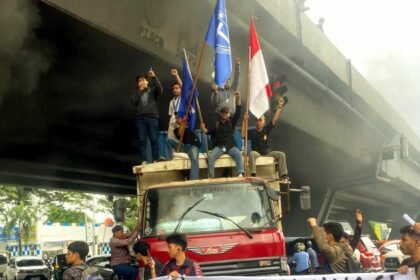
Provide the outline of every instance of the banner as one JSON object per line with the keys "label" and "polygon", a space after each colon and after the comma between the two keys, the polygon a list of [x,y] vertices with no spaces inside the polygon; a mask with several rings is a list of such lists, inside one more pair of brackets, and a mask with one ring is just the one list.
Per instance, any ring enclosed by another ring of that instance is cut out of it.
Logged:
{"label": "banner", "polygon": [[[185,276],[181,279],[188,280],[410,280],[417,279],[413,268],[407,274],[391,273],[367,273],[345,274],[338,274],[316,275],[303,275],[281,276],[254,276],[256,277],[248,276],[215,276],[193,277]],[[156,278],[159,280],[168,280],[168,276]]]}

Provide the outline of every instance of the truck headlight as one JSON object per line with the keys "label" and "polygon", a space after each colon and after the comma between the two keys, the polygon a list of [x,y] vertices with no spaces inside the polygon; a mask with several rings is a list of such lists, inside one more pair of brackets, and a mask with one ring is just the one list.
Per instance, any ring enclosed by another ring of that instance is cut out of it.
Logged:
{"label": "truck headlight", "polygon": [[286,256],[282,256],[281,258],[280,256],[280,267],[282,271],[288,271],[288,260]]}

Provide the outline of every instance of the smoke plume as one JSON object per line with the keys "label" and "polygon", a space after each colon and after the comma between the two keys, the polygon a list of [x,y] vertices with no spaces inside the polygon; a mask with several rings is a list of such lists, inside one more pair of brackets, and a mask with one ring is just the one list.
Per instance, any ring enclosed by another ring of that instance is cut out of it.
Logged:
{"label": "smoke plume", "polygon": [[35,90],[38,84],[40,75],[48,70],[49,64],[46,46],[37,38],[34,32],[40,23],[40,18],[36,4],[36,1],[18,0],[2,0],[0,3],[0,32],[1,36],[0,53],[0,106],[7,94],[18,92],[24,94],[30,94]]}

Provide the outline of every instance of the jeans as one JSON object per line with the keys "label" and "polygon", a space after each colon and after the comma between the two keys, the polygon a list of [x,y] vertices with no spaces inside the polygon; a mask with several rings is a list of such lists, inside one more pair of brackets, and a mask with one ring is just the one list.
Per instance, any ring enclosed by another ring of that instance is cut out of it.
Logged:
{"label": "jeans", "polygon": [[152,160],[156,162],[159,158],[159,151],[157,138],[158,124],[158,119],[151,117],[145,117],[147,118],[137,120],[136,123],[137,131],[139,139],[140,145],[140,155],[143,162],[147,159],[147,137],[149,140],[151,145],[152,155]]}
{"label": "jeans", "polygon": [[[210,178],[214,178],[214,174],[215,164],[216,160],[223,154],[224,154],[223,147],[215,146],[209,156],[208,163],[208,177]],[[242,155],[240,151],[237,147],[233,147],[226,151],[227,155],[228,154],[235,160],[236,164],[236,170],[238,174],[243,173],[244,171],[243,160]]]}
{"label": "jeans", "polygon": [[121,264],[117,265],[111,266],[116,275],[117,274],[120,280],[122,279],[127,280],[136,280],[137,278],[138,270],[134,267],[128,264]]}
{"label": "jeans", "polygon": [[[194,145],[186,144],[181,144],[181,151],[182,151],[188,154],[191,163],[191,167],[189,175],[189,180],[194,180],[199,179],[199,148]],[[168,142],[169,150],[174,149],[176,149],[179,142],[180,141],[170,138],[168,138]],[[171,159],[172,159],[172,153],[170,150],[169,154]]]}
{"label": "jeans", "polygon": [[[284,175],[287,175],[288,173],[286,162],[286,156],[284,152],[276,151],[271,151],[265,156],[273,157],[277,163],[278,165],[278,174],[279,178]],[[257,158],[261,156],[258,152],[254,151],[251,151],[249,158],[250,172],[252,174],[256,174],[256,162]]]}

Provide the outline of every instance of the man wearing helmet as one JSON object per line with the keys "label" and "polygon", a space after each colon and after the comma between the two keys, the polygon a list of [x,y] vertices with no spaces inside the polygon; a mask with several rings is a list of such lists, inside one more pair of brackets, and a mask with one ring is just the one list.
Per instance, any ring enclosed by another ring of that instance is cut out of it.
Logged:
{"label": "man wearing helmet", "polygon": [[319,267],[318,258],[317,260],[317,255],[316,251],[312,248],[312,242],[308,240],[306,243],[306,252],[308,253],[311,266],[310,264],[310,267],[309,272],[311,273],[315,273]]}
{"label": "man wearing helmet", "polygon": [[303,243],[299,242],[295,244],[295,252],[288,262],[289,264],[293,264],[294,262],[295,266],[293,270],[292,269],[292,274],[297,275],[302,275],[308,273],[308,272],[310,265],[309,259],[309,255],[305,250],[305,246]]}

